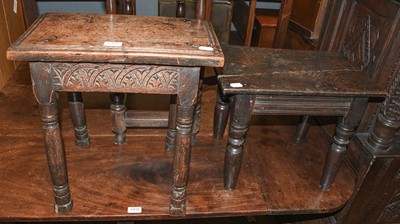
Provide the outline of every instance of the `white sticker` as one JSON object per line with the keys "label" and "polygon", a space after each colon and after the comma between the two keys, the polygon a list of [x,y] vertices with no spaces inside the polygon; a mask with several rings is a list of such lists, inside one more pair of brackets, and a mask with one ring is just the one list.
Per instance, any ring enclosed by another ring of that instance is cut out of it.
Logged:
{"label": "white sticker", "polygon": [[17,13],[18,7],[17,3],[18,5],[18,1],[16,0],[14,0],[13,10],[16,15]]}
{"label": "white sticker", "polygon": [[230,87],[237,88],[242,88],[243,86],[243,84],[241,83],[230,83]]}
{"label": "white sticker", "polygon": [[128,208],[127,212],[131,214],[133,213],[138,214],[138,213],[142,213],[142,207],[128,207]]}
{"label": "white sticker", "polygon": [[124,44],[121,42],[117,42],[105,41],[104,44],[104,46],[109,47],[120,47]]}
{"label": "white sticker", "polygon": [[199,50],[209,51],[213,51],[214,50],[213,47],[203,46],[199,46]]}

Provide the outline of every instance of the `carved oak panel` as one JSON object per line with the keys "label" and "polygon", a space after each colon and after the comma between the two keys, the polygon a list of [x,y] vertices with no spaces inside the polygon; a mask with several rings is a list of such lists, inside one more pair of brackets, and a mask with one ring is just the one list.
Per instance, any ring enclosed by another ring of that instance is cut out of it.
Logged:
{"label": "carved oak panel", "polygon": [[384,26],[385,20],[386,19],[375,12],[367,8],[356,3],[353,3],[356,5],[352,8],[351,17],[346,26],[348,26],[347,33],[345,34],[345,38],[341,48],[341,51],[350,62],[355,65],[360,67],[361,69],[365,69],[376,62],[380,54],[378,42],[385,38],[381,38],[383,30],[387,27]]}
{"label": "carved oak panel", "polygon": [[180,72],[180,68],[167,66],[132,65],[116,64],[75,63],[49,63],[45,69],[52,76],[52,85],[54,90],[61,91],[95,92],[102,91],[125,92],[145,92],[169,94],[176,93],[178,79]]}

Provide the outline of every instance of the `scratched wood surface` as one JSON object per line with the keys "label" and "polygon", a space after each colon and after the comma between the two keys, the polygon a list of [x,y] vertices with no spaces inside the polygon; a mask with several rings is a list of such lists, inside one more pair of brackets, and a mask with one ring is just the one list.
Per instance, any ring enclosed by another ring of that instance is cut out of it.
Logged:
{"label": "scratched wood surface", "polygon": [[[71,191],[74,201],[74,208],[71,215],[62,216],[54,214],[52,188],[43,147],[41,124],[36,104],[32,92],[26,63],[12,78],[0,95],[0,169],[0,221],[21,221],[126,220],[171,219],[168,214],[169,194],[171,179],[172,155],[164,151],[164,144],[166,129],[129,129],[127,133],[129,137],[128,144],[115,147],[111,130],[109,110],[87,109],[87,123],[92,139],[92,145],[86,149],[78,149],[74,146],[73,131],[67,109],[62,110],[62,128],[66,150]],[[254,117],[249,131],[244,160],[237,189],[233,191],[223,190],[223,161],[227,138],[217,141],[212,138],[212,113],[215,102],[215,87],[205,89],[203,96],[202,122],[197,145],[193,148],[187,200],[187,218],[259,215],[266,214],[321,213],[333,211],[341,207],[350,198],[354,185],[353,174],[343,165],[330,192],[321,193],[318,186],[323,159],[329,144],[329,140],[319,127],[312,127],[303,144],[295,145],[293,141],[297,121],[296,117]],[[127,214],[127,206],[142,206],[143,214]],[[89,106],[95,104],[89,96],[86,100]],[[68,107],[64,102],[60,109]]]}
{"label": "scratched wood surface", "polygon": [[[373,97],[386,95],[385,91],[363,73],[360,68],[351,65],[340,53],[316,51],[298,51],[277,49],[257,48],[246,48],[235,46],[224,46],[223,49],[226,56],[226,60],[223,74],[219,78],[224,93],[229,94],[238,94],[242,93],[249,94],[300,95],[349,96],[368,96]],[[244,87],[239,87],[231,86],[231,83],[240,83]]]}
{"label": "scratched wood surface", "polygon": [[223,54],[210,22],[206,21],[183,19],[167,17],[154,17],[119,15],[79,14],[44,14],[26,31],[24,35],[11,46],[8,51],[8,59],[12,60],[33,61],[47,61],[102,62],[125,63],[156,64],[217,67],[223,65]]}

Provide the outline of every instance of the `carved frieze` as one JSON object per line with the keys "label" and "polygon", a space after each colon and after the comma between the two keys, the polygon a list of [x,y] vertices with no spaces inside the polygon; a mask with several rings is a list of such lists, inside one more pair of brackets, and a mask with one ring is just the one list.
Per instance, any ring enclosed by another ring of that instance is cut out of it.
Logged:
{"label": "carved frieze", "polygon": [[178,68],[163,66],[134,65],[114,64],[74,63],[49,63],[46,70],[52,77],[52,85],[55,90],[74,91],[102,91],[107,90],[119,92],[134,92],[135,89],[143,91],[144,90],[167,93],[171,93],[176,92],[179,72]]}

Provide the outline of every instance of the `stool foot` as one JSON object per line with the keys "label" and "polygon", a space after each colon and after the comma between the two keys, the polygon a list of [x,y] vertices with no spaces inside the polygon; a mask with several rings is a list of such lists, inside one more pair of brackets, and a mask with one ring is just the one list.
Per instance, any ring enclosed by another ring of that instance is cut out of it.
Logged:
{"label": "stool foot", "polygon": [[59,205],[55,204],[55,213],[58,214],[70,214],[72,211],[73,206],[73,202],[72,200],[67,204],[63,205]]}
{"label": "stool foot", "polygon": [[89,146],[90,144],[90,139],[88,134],[85,139],[75,139],[75,144],[77,147],[84,148]]}
{"label": "stool foot", "polygon": [[127,142],[126,136],[125,133],[115,133],[115,144],[118,145],[126,144]]}
{"label": "stool foot", "polygon": [[170,203],[170,215],[173,216],[184,216],[186,212],[185,195],[186,197],[186,188],[184,187],[179,188],[175,187],[173,187]]}

